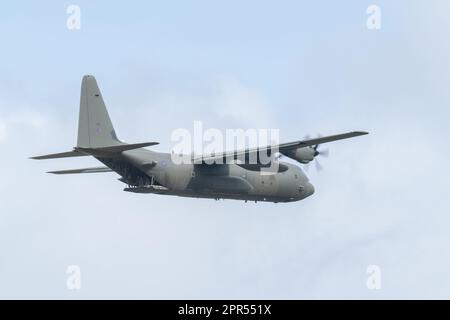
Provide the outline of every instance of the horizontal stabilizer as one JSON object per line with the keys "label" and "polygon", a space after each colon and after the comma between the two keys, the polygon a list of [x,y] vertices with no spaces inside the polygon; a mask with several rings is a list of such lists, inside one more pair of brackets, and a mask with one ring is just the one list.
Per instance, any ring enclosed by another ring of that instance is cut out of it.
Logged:
{"label": "horizontal stabilizer", "polygon": [[60,153],[51,154],[40,156],[31,157],[30,159],[39,160],[50,159],[63,158],[70,157],[74,157],[87,156],[87,154],[84,154],[80,152],[73,150],[75,151],[72,151]]}
{"label": "horizontal stabilizer", "polygon": [[120,153],[124,151],[142,148],[159,144],[158,142],[147,142],[145,143],[127,144],[123,144],[103,147],[95,148],[86,148],[76,147],[73,151],[65,152],[61,153],[51,154],[40,156],[30,157],[30,159],[39,160],[51,159],[71,157],[90,156],[88,155],[106,157]]}
{"label": "horizontal stabilizer", "polygon": [[119,154],[124,151],[142,148],[159,144],[158,142],[144,142],[146,143],[125,144],[115,145],[102,147],[92,148],[88,148],[76,147],[75,150],[78,150],[82,152],[82,153],[86,153],[95,156],[103,157],[107,157],[113,155]]}
{"label": "horizontal stabilizer", "polygon": [[70,174],[89,173],[97,173],[108,172],[112,172],[112,170],[110,168],[106,167],[92,167],[90,168],[73,169],[69,170],[54,171],[50,171],[47,173],[58,174]]}

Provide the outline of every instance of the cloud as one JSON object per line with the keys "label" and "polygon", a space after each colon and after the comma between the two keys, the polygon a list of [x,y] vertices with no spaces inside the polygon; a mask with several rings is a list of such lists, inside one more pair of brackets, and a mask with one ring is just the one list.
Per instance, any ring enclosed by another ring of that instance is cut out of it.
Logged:
{"label": "cloud", "polygon": [[[110,106],[112,119],[120,138],[130,142],[145,139],[154,134],[160,135],[151,139],[159,139],[166,151],[173,147],[170,137],[173,131],[183,127],[193,134],[195,121],[202,121],[203,131],[212,128],[219,128],[225,134],[225,129],[261,129],[277,127],[273,114],[273,109],[269,100],[260,89],[243,84],[239,77],[228,75],[211,75],[194,82],[187,83],[177,80],[164,81],[144,80],[134,86],[145,86],[145,90],[136,90],[136,94],[131,96],[126,103],[136,107],[132,108],[116,107],[117,101],[123,99],[114,92],[102,85],[102,79],[97,79],[106,101],[114,101]],[[189,76],[180,74],[181,79]],[[127,95],[127,91],[123,91],[121,95]]]}
{"label": "cloud", "polygon": [[1,142],[6,139],[7,135],[7,128],[6,124],[4,120],[0,118],[0,142]]}
{"label": "cloud", "polygon": [[[222,43],[225,53],[192,45],[187,55],[176,51],[178,28],[170,48],[139,40],[143,51],[117,46],[117,39],[104,33],[102,47],[109,44],[118,49],[104,62],[100,46],[84,58],[85,42],[76,43],[64,59],[55,54],[52,46],[40,46],[42,58],[39,65],[13,65],[11,76],[0,78],[0,140],[7,155],[0,158],[2,168],[0,212],[0,298],[21,298],[448,298],[450,292],[448,243],[449,207],[446,192],[450,177],[445,167],[450,155],[447,139],[450,98],[446,89],[449,49],[441,37],[445,34],[444,8],[439,6],[406,10],[406,2],[397,6],[414,14],[413,24],[408,20],[405,33],[393,28],[401,23],[395,7],[383,5],[383,27],[379,33],[368,33],[364,27],[365,7],[350,17],[348,7],[339,8],[341,23],[333,25],[319,16],[310,20],[285,20],[290,27],[283,30],[274,22],[270,28],[277,39],[264,34],[262,48],[234,47],[249,39],[236,39],[232,44]],[[46,171],[99,165],[95,159],[80,158],[38,162],[29,160],[30,155],[70,150],[76,138],[80,69],[94,69],[119,136],[130,142],[154,140],[165,142],[160,151],[168,151],[171,131],[178,127],[188,128],[196,120],[203,120],[206,127],[280,127],[283,137],[297,138],[309,131],[320,130],[323,135],[349,129],[368,129],[371,135],[330,144],[331,156],[320,160],[325,169],[318,175],[313,169],[308,173],[317,193],[303,201],[289,204],[247,203],[236,201],[217,201],[125,193],[115,173],[63,176],[47,175]],[[82,290],[75,292],[66,289],[66,267],[73,264],[81,266]],[[368,291],[366,268],[372,264],[380,265],[382,273],[382,291]],[[144,30],[120,25],[122,34],[138,35]],[[200,55],[209,57],[210,67],[197,59],[193,66],[181,68]],[[83,38],[98,44],[98,34],[85,31]],[[139,61],[139,68],[130,70],[126,61]],[[267,86],[260,80],[261,75],[274,80]],[[311,42],[303,31],[314,29]],[[358,26],[346,24],[347,18],[356,19]],[[259,53],[257,63],[251,64],[254,53]],[[441,10],[438,22],[434,17],[435,10]],[[201,38],[208,39],[217,35],[200,34]],[[108,64],[121,58],[123,65]],[[150,75],[142,78],[141,67]],[[282,46],[270,46],[276,39]],[[41,29],[25,29],[24,34]],[[141,61],[147,52],[151,59]],[[280,33],[287,41],[278,40]],[[228,55],[235,52],[234,61]],[[282,95],[285,103],[278,104]]]}
{"label": "cloud", "polygon": [[217,81],[214,86],[216,94],[213,97],[211,104],[214,110],[220,117],[225,117],[224,121],[231,121],[247,128],[272,128],[273,124],[272,108],[269,102],[262,92],[258,89],[245,86],[235,78],[228,76],[222,76]]}
{"label": "cloud", "polygon": [[18,134],[17,130],[19,130],[22,128],[30,128],[36,130],[41,130],[46,124],[46,120],[40,113],[31,110],[27,108],[20,108],[15,111],[6,113],[6,115],[0,115],[0,142],[4,141],[12,134]]}

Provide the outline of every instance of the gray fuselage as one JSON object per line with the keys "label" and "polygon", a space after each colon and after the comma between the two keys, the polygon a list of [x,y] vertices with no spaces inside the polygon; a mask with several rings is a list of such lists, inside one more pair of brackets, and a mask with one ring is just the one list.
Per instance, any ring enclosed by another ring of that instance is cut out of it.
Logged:
{"label": "gray fuselage", "polygon": [[[116,169],[109,159],[107,163],[99,157],[99,160],[111,167],[123,177],[122,181],[129,184],[128,174],[121,164],[125,163],[130,164],[145,176],[138,177],[140,182],[132,183],[132,186],[124,190],[139,193],[153,193],[188,197],[222,199],[230,199],[277,202],[288,202],[301,200],[313,194],[314,188],[302,170],[297,166],[286,162],[282,162],[285,169],[281,172],[271,173],[264,173],[258,170],[249,170],[237,164],[177,164],[172,161],[171,154],[154,152],[144,149],[137,149],[123,152],[117,161],[118,165]],[[156,183],[158,188],[146,186],[146,181],[152,181],[152,185]]]}

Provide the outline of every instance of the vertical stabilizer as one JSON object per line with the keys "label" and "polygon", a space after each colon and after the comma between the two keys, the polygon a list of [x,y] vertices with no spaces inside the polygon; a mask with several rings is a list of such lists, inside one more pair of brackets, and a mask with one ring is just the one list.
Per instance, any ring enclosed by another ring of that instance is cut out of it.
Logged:
{"label": "vertical stabilizer", "polygon": [[121,144],[117,137],[106,108],[100,90],[94,77],[90,75],[83,76],[81,90],[80,105],[79,122],[77,147],[88,148],[94,148],[110,146]]}

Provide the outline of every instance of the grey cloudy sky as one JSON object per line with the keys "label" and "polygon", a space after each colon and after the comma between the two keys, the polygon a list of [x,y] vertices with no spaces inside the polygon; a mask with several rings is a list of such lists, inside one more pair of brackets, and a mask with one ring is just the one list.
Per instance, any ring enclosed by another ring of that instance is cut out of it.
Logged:
{"label": "grey cloudy sky", "polygon": [[[448,40],[450,4],[446,1],[307,1],[198,1],[112,3],[108,1],[76,1],[81,9],[81,30],[71,31],[66,28],[68,2],[30,2],[3,4],[0,13],[0,33],[3,45],[0,54],[0,137],[2,177],[0,181],[0,298],[450,298],[449,211],[448,190],[450,77],[450,44]],[[171,132],[178,127],[192,129],[194,120],[202,120],[206,128],[279,128],[281,141],[295,140],[307,134],[330,134],[351,130],[368,130],[371,135],[330,144],[330,157],[321,161],[324,172],[307,172],[316,189],[315,195],[301,202],[282,204],[203,200],[123,193],[123,186],[113,173],[64,177],[46,175],[44,171],[98,165],[90,158],[32,162],[28,156],[69,150],[76,142],[80,81],[84,74],[96,75],[119,137],[129,142],[161,141],[155,150],[169,150]],[[367,7],[375,2],[382,11],[382,28],[378,32],[366,29]],[[81,291],[66,290],[67,265],[80,265],[82,276]],[[382,290],[367,290],[367,266],[378,265],[382,273]]]}

